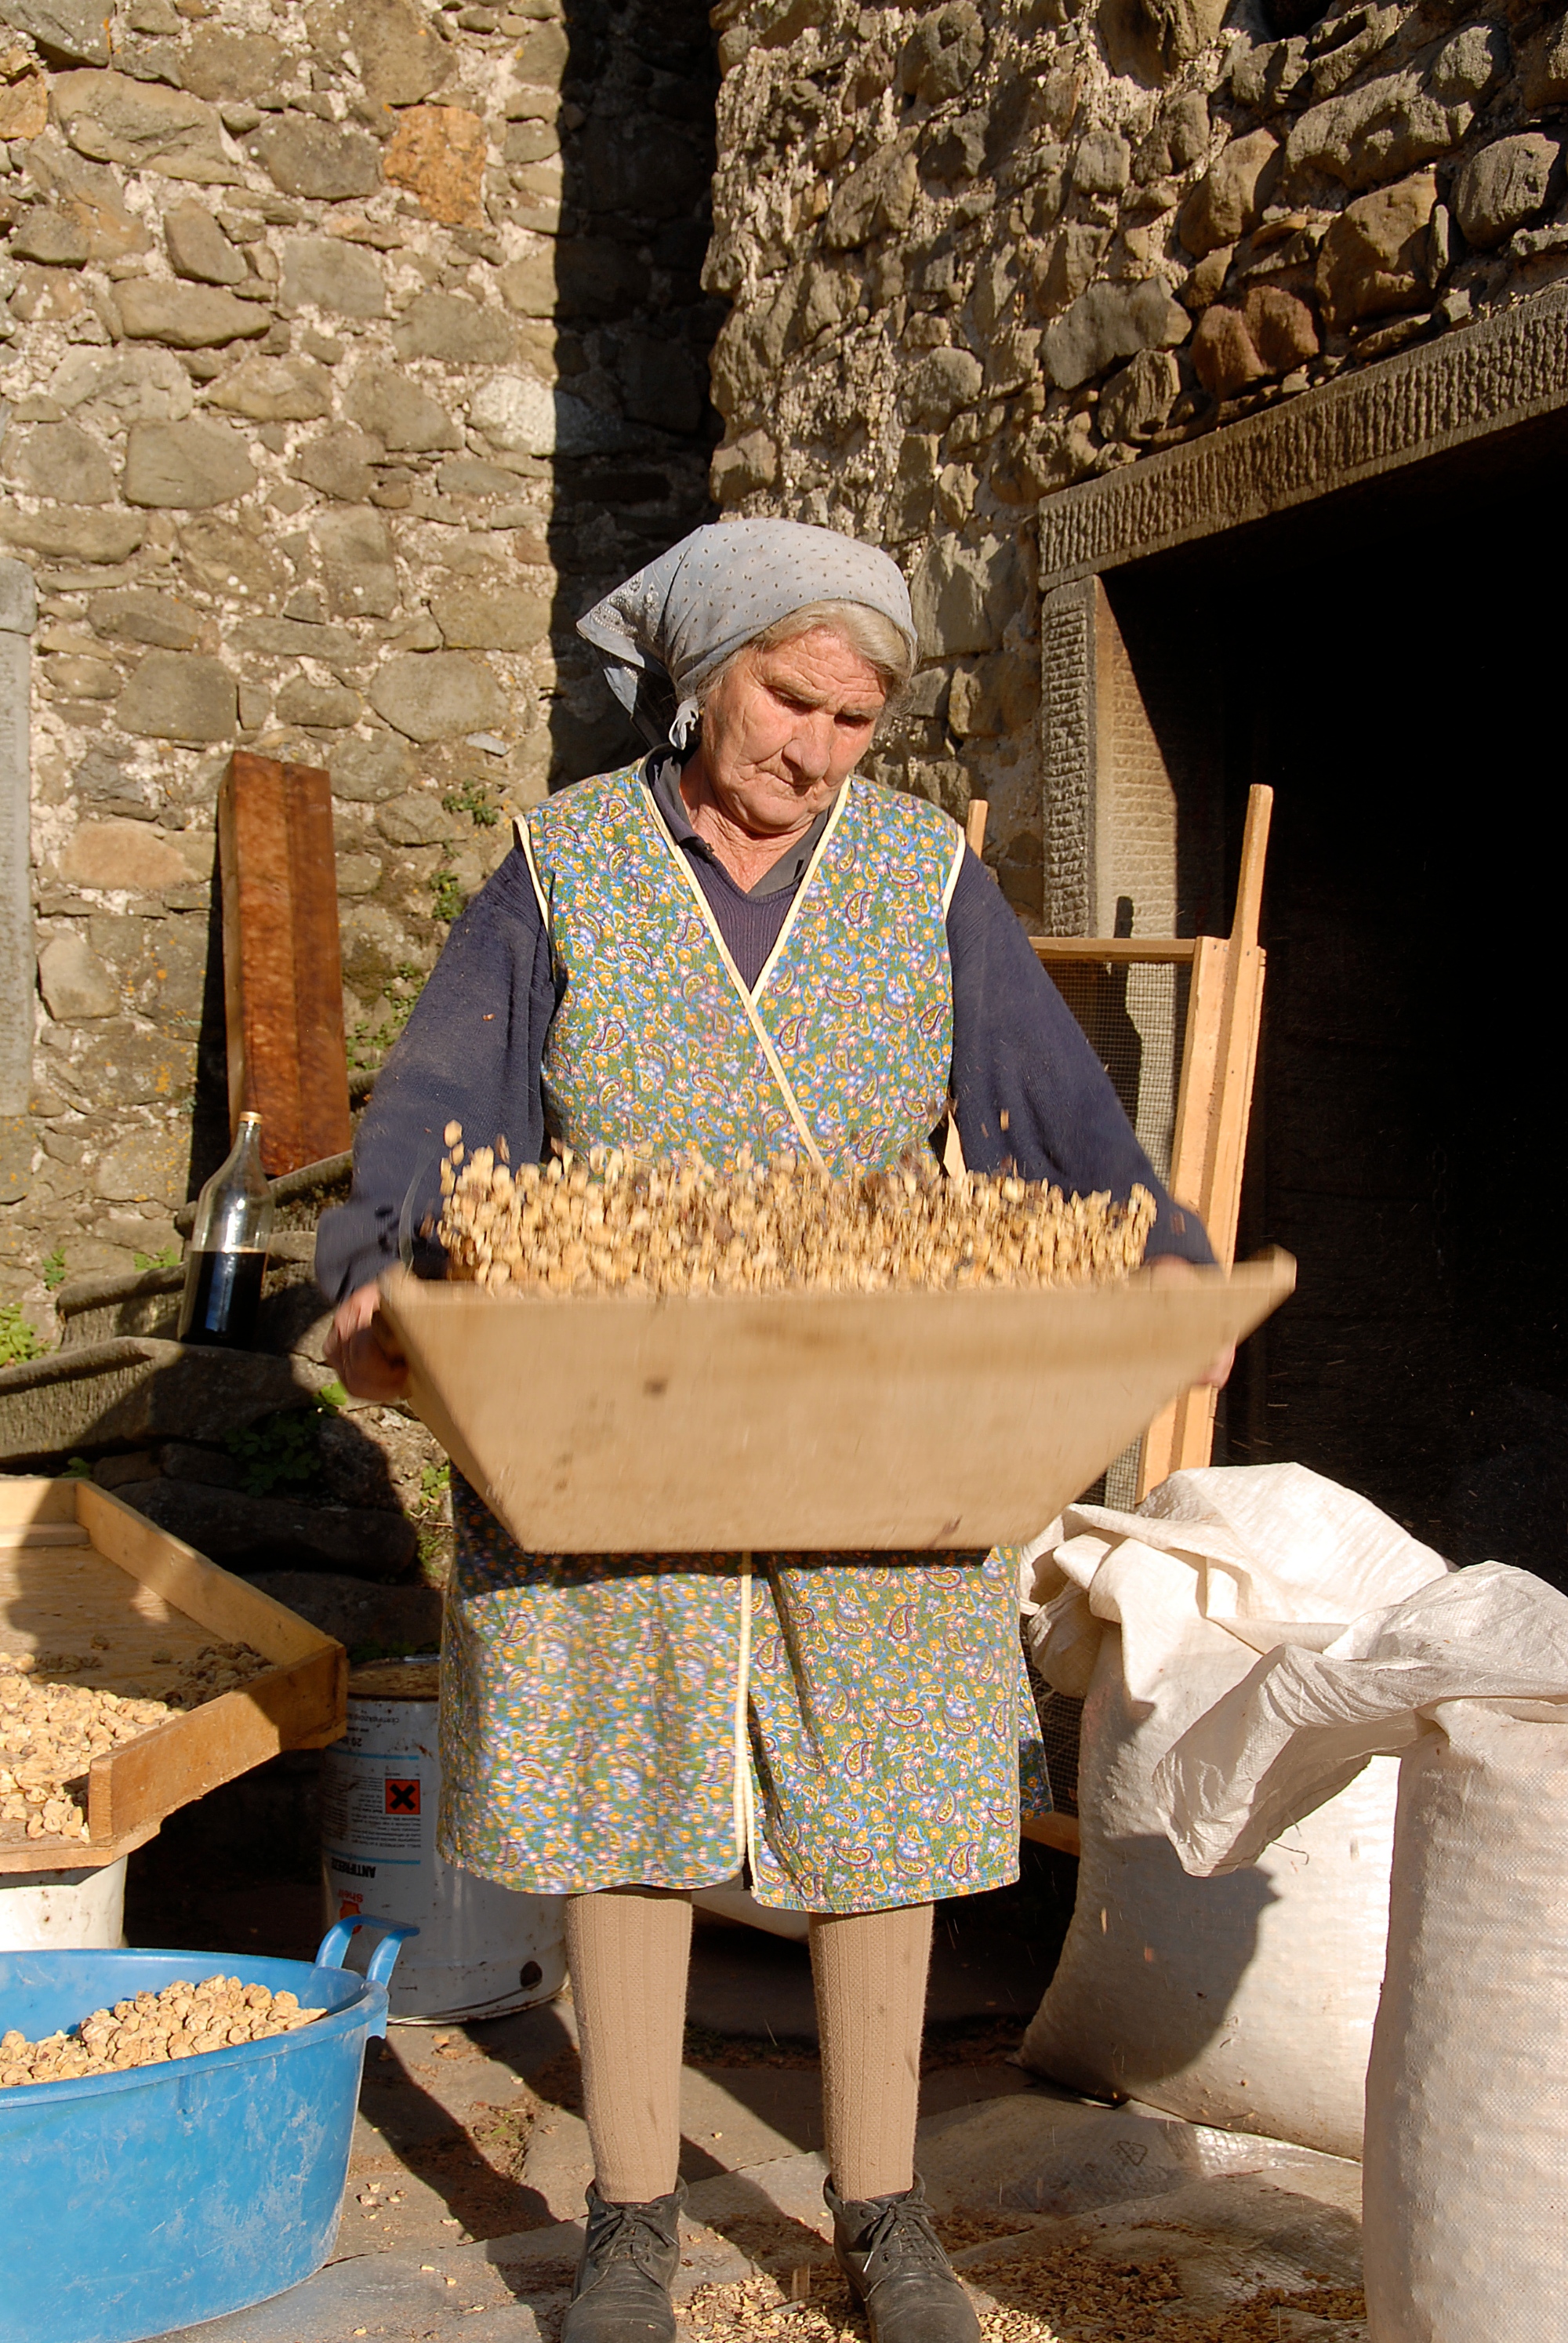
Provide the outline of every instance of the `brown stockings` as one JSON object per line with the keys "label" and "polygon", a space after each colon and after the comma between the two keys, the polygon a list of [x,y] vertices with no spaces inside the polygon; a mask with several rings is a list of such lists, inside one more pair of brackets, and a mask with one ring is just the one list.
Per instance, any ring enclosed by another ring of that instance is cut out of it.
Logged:
{"label": "brown stockings", "polygon": [[[674,2190],[679,2153],[679,2078],[692,1909],[687,1897],[660,1891],[628,1888],[571,1897],[567,1906],[568,1952],[579,2031],[585,2103],[600,2196],[613,2202],[646,2202]],[[811,1916],[810,1946],[822,2056],[825,2127],[831,2177],[840,2197],[856,2200],[906,2191],[912,2184],[920,2044],[932,1923],[932,1906],[925,1905],[856,1916]]]}

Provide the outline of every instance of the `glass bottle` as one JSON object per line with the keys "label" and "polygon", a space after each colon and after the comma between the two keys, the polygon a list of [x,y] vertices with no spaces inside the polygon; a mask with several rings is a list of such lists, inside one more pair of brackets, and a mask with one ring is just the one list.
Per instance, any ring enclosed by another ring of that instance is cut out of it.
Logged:
{"label": "glass bottle", "polygon": [[270,1187],[262,1167],[260,1150],[261,1116],[249,1111],[240,1117],[238,1134],[230,1155],[202,1188],[196,1206],[176,1339],[196,1344],[247,1349],[254,1339],[274,1211]]}

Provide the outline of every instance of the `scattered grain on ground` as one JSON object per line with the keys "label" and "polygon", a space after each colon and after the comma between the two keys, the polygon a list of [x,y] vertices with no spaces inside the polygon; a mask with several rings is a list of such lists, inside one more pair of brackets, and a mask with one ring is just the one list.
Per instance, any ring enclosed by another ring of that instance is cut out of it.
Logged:
{"label": "scattered grain on ground", "polygon": [[[1359,2290],[1322,2284],[1293,2290],[1267,2286],[1219,2311],[1200,2310],[1182,2299],[1176,2264],[1162,2257],[1133,2261],[1080,2244],[1068,2244],[1048,2253],[977,2271],[974,2281],[1001,2305],[980,2318],[984,2343],[1307,2343],[1325,2334],[1354,2343],[1364,2334],[1365,2303]],[[779,2283],[765,2277],[697,2290],[680,2321],[689,2343],[863,2343],[864,2327],[838,2273],[813,2273],[813,2292],[803,2301],[790,2301]]]}

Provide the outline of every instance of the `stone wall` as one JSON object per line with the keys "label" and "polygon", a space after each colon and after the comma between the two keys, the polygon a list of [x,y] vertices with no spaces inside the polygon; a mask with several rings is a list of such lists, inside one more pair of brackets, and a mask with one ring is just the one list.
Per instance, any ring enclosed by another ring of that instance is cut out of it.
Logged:
{"label": "stone wall", "polygon": [[830,522],[889,544],[910,574],[927,660],[905,715],[881,745],[882,772],[962,813],[971,792],[990,799],[990,857],[1020,915],[1038,921],[1043,896],[1033,518],[1038,501],[1483,317],[1568,274],[1562,139],[1568,98],[1568,17],[1528,2],[1473,13],[1433,0],[1321,7],[1310,0],[984,0],[921,12],[815,0],[722,0],[719,166],[708,283],[734,304],[714,354],[715,397],[727,423],[713,484],[724,508]]}
{"label": "stone wall", "polygon": [[[371,1067],[396,1031],[457,909],[508,847],[505,814],[626,745],[570,626],[588,598],[708,514],[707,354],[724,307],[702,293],[717,75],[708,24],[689,1],[521,0],[515,9],[379,0],[0,0],[0,558],[35,571],[32,848],[39,990],[32,1100],[1,1102],[0,1299],[50,1337],[49,1292],[64,1278],[132,1269],[173,1245],[172,1212],[224,1144],[221,981],[212,913],[215,789],[234,745],[328,767],[335,794],[348,1032],[356,1061]],[[7,627],[32,598],[6,591]],[[0,933],[25,935],[11,902]]]}

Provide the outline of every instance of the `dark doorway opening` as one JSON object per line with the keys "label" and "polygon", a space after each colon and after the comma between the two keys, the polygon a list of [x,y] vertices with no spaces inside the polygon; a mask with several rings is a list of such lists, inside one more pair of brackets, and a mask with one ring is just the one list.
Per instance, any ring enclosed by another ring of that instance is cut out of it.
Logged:
{"label": "dark doorway opening", "polygon": [[1298,1296],[1245,1350],[1221,1413],[1216,1462],[1300,1461],[1361,1491],[1452,1560],[1514,1562],[1568,1589],[1568,1265],[1562,1232],[1555,820],[1563,763],[1552,513],[1568,484],[1568,417],[1559,416],[1267,522],[1112,574],[1106,584],[1177,788],[1183,930],[1225,925],[1248,785],[1264,780],[1277,791],[1262,936],[1270,954],[1264,1030],[1242,1212],[1241,1251],[1276,1242],[1300,1259]]}

